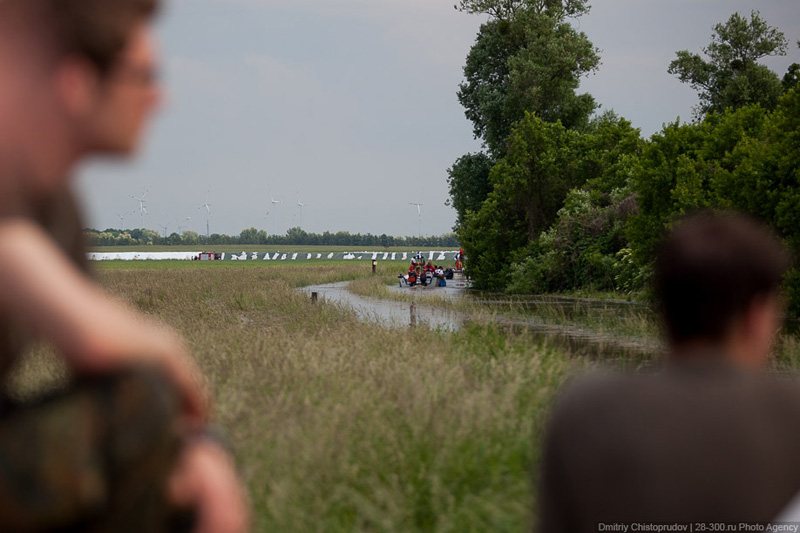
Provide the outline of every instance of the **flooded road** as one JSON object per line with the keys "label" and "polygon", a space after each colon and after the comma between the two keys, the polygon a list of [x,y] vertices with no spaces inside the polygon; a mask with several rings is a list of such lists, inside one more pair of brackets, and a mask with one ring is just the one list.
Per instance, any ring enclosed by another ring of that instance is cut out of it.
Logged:
{"label": "flooded road", "polygon": [[[645,308],[639,304],[617,303],[604,304],[595,300],[531,298],[524,302],[525,314],[503,312],[504,306],[519,312],[519,300],[511,299],[499,300],[495,297],[465,295],[463,284],[450,283],[447,288],[425,289],[391,289],[406,295],[413,294],[413,301],[366,298],[348,291],[349,282],[337,283],[307,287],[300,290],[310,296],[315,292],[319,300],[328,302],[354,312],[361,320],[375,323],[387,328],[402,329],[421,326],[443,331],[457,331],[471,323],[482,324],[493,323],[514,331],[526,331],[566,348],[573,353],[606,359],[634,356],[638,359],[648,358],[661,352],[661,344],[652,339],[606,333],[569,321],[572,312],[621,315],[624,322],[624,312],[639,313]],[[457,302],[461,298],[470,303],[462,310],[448,306],[437,306],[433,300],[438,299]],[[548,311],[563,309],[557,313],[561,318],[536,314],[536,305],[546,307]]]}
{"label": "flooded road", "polygon": [[412,325],[447,331],[457,331],[465,324],[465,318],[460,313],[422,304],[415,304],[413,311],[410,303],[400,301],[365,298],[354,294],[348,290],[349,281],[331,284],[306,287],[301,290],[309,295],[316,292],[320,300],[336,304],[346,309],[354,311],[360,320],[373,322],[388,328],[407,328]]}

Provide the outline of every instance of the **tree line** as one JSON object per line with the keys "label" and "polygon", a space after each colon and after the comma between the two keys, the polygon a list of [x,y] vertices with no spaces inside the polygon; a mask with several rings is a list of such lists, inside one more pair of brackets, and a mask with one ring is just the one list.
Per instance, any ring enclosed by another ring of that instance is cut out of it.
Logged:
{"label": "tree line", "polygon": [[[573,21],[589,12],[589,4],[581,0],[461,0],[458,9],[489,15],[468,55],[458,96],[485,149],[459,158],[448,171],[451,204],[457,211],[456,231],[466,251],[468,270],[478,288],[528,293],[568,291],[578,289],[633,292],[646,288],[657,243],[676,217],[702,208],[738,210],[768,223],[798,257],[800,245],[800,65],[794,64],[781,76],[760,63],[766,56],[785,55],[790,43],[755,11],[746,16],[737,13],[714,27],[710,44],[699,53],[681,50],[665,69],[697,90],[699,99],[693,122],[673,121],[646,140],[629,121],[611,112],[596,114],[598,106],[590,94],[577,94],[580,77],[598,68],[599,54],[585,34],[575,29]],[[800,269],[791,270],[785,283],[796,315],[800,309]]]}
{"label": "tree line", "polygon": [[285,235],[272,235],[263,230],[252,228],[245,229],[237,236],[221,234],[201,235],[193,231],[174,232],[166,236],[155,231],[147,229],[109,229],[103,230],[85,229],[84,233],[91,246],[182,245],[196,246],[231,245],[306,245],[392,247],[419,247],[458,248],[459,244],[454,233],[437,236],[403,237],[343,232],[310,233],[296,227],[288,230]]}

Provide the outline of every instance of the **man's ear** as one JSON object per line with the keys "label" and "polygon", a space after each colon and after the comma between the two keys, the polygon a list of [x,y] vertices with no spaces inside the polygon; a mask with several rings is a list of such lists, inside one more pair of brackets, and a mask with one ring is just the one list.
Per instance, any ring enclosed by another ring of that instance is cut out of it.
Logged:
{"label": "man's ear", "polygon": [[99,84],[99,80],[97,72],[87,61],[69,57],[62,60],[55,72],[54,79],[56,94],[63,108],[68,115],[75,118],[82,118],[90,114],[94,104]]}
{"label": "man's ear", "polygon": [[761,343],[768,347],[771,344],[780,325],[781,317],[781,301],[777,292],[758,296],[754,299],[746,313],[747,334],[755,339],[759,339]]}

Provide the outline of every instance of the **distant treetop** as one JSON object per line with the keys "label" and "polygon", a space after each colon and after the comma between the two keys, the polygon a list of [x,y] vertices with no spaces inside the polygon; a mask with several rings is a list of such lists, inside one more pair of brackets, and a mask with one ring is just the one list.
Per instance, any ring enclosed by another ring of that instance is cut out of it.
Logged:
{"label": "distant treetop", "polygon": [[767,67],[757,62],[764,57],[786,55],[788,42],[783,33],[767,24],[758,11],[752,11],[749,19],[735,12],[726,22],[715,25],[711,43],[702,51],[706,57],[684,50],[677,52],[677,58],[670,63],[668,72],[677,76],[682,82],[690,84],[699,94],[700,102],[696,109],[699,115],[722,111],[727,108],[737,108],[752,104],[758,104],[767,109],[773,109],[784,89],[779,77]]}
{"label": "distant treetop", "polygon": [[527,11],[539,14],[548,13],[558,18],[579,16],[587,13],[590,9],[588,0],[459,0],[458,4],[454,6],[457,10],[474,14],[486,14],[500,20],[509,20],[522,11]]}

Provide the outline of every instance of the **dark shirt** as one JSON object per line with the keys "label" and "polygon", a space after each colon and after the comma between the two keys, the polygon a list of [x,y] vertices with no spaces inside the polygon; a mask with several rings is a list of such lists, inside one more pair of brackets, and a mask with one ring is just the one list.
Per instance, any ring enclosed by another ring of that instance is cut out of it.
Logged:
{"label": "dark shirt", "polygon": [[[25,193],[19,188],[13,188],[8,180],[0,185],[0,221],[12,218],[22,218],[38,225],[52,237],[53,241],[76,266],[88,275],[90,271],[82,229],[83,229],[82,217],[74,195],[67,186],[48,195],[35,197]],[[2,382],[30,340],[28,328],[17,320],[13,308],[0,310],[0,384]]]}
{"label": "dark shirt", "polygon": [[800,489],[800,385],[792,379],[740,371],[711,357],[671,366],[658,375],[607,375],[582,378],[567,388],[556,404],[545,439],[540,480],[539,529],[542,533],[598,531],[598,523],[767,522],[774,519]]}

